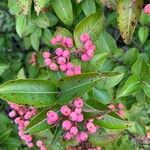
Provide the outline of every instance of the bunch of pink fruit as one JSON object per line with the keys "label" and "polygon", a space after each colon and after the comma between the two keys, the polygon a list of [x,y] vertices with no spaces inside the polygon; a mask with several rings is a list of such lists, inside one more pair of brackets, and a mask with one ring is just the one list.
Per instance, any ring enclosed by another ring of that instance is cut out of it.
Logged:
{"label": "bunch of pink fruit", "polygon": [[[84,142],[88,140],[88,134],[92,134],[96,132],[98,128],[98,127],[93,124],[93,120],[92,119],[87,121],[85,121],[83,113],[83,109],[84,103],[83,99],[79,98],[78,98],[73,101],[73,102],[74,103],[69,106],[65,105],[61,107],[60,111],[61,113],[60,117],[57,112],[51,111],[53,110],[48,111],[47,116],[47,120],[48,124],[52,125],[56,125],[58,122],[62,121],[62,127],[64,130],[64,140],[68,140],[67,141],[72,139],[75,138],[79,143]],[[82,124],[84,129],[79,129],[79,124],[80,126],[82,122]]]}
{"label": "bunch of pink fruit", "polygon": [[50,70],[54,71],[58,71],[59,70],[66,73],[67,76],[73,76],[71,75],[81,74],[81,68],[78,64],[77,66],[72,63],[71,62],[71,54],[75,53],[76,54],[81,55],[81,60],[87,62],[85,61],[90,61],[94,56],[95,46],[92,42],[88,33],[85,33],[81,35],[80,40],[82,44],[82,48],[80,49],[75,49],[74,47],[73,39],[68,37],[63,37],[62,35],[58,35],[55,37],[51,39],[51,44],[58,47],[55,49],[55,53],[54,55],[51,53],[47,51],[45,52],[43,52],[43,56],[45,65],[50,68]]}
{"label": "bunch of pink fruit", "polygon": [[[25,106],[19,105],[9,102],[8,104],[9,104],[12,110],[13,111],[9,112],[9,117],[14,119],[15,122],[18,126],[18,130],[19,130],[18,134],[22,140],[24,140],[28,147],[31,148],[34,146],[33,141],[33,140],[32,136],[26,133],[25,132],[25,128],[29,125],[29,121],[31,117],[35,116],[37,113],[37,112],[36,108],[32,107],[29,107],[29,108]],[[43,146],[45,145],[41,146],[40,150],[46,150],[45,146]]]}
{"label": "bunch of pink fruit", "polygon": [[124,117],[125,115],[125,113],[123,109],[124,109],[124,105],[121,103],[117,104],[116,106],[113,104],[111,104],[107,107],[113,111],[117,111],[120,116],[120,117]]}

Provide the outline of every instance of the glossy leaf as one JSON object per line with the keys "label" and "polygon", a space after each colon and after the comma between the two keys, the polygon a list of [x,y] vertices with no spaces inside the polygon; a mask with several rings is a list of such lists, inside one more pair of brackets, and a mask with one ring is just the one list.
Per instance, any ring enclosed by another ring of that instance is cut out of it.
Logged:
{"label": "glossy leaf", "polygon": [[104,32],[101,33],[96,42],[96,46],[99,51],[102,52],[108,52],[112,54],[114,54],[117,50],[117,46],[115,41],[112,36],[108,33],[104,31]]}
{"label": "glossy leaf", "polygon": [[143,4],[143,0],[137,0],[133,2],[134,1],[128,0],[119,0],[118,3],[117,9],[118,15],[118,25],[120,32],[121,35],[123,39],[126,44],[130,44],[130,42],[131,42],[134,31],[140,16]]}
{"label": "glossy leaf", "polygon": [[74,31],[74,37],[75,43],[77,47],[77,48],[81,48],[82,46],[81,41],[80,43],[80,38],[81,34],[85,33],[85,32],[90,34],[91,38],[92,38],[93,42],[97,42],[96,41],[100,33],[104,30],[105,22],[105,18],[103,14],[99,13],[94,13],[96,14],[92,14],[87,17],[80,22],[76,27]]}
{"label": "glossy leaf", "polygon": [[60,89],[59,98],[59,103],[65,103],[70,101],[74,98],[82,96],[84,94],[97,84],[103,77],[104,79],[104,76],[102,76],[96,73],[87,73],[83,74],[69,77],[65,77],[61,79],[60,80],[58,84],[58,85]]}
{"label": "glossy leaf", "polygon": [[120,95],[119,93],[118,97],[122,97],[130,95],[136,92],[140,89],[140,80],[138,76],[137,75],[133,75],[129,77],[125,83],[122,89],[121,90]]}
{"label": "glossy leaf", "polygon": [[140,41],[143,45],[145,43],[149,35],[149,28],[145,26],[143,26],[139,28],[138,35]]}
{"label": "glossy leaf", "polygon": [[150,80],[148,79],[150,79],[148,75],[142,82],[142,85],[144,92],[148,98],[149,96],[150,98]]}
{"label": "glossy leaf", "polygon": [[4,64],[0,63],[0,77],[9,67],[9,65],[8,64]]}
{"label": "glossy leaf", "polygon": [[63,23],[67,25],[71,25],[73,21],[73,15],[72,4],[70,0],[52,0],[51,3],[55,12],[59,18]]}
{"label": "glossy leaf", "polygon": [[129,122],[124,121],[120,119],[116,118],[106,114],[106,115],[103,116],[102,119],[95,119],[94,122],[95,124],[101,127],[103,127],[109,129],[117,129],[115,130],[121,129],[125,129],[129,127],[130,126]]}
{"label": "glossy leaf", "polygon": [[30,123],[27,127],[25,132],[31,134],[31,135],[39,132],[43,132],[42,131],[47,129],[51,127],[52,126],[48,125],[47,121],[47,117],[46,113],[48,112],[49,108],[46,108],[44,109],[40,112],[33,118],[30,120]]}
{"label": "glossy leaf", "polygon": [[48,81],[42,80],[13,80],[15,81],[10,81],[5,83],[0,86],[0,98],[1,98],[7,101],[13,102],[19,104],[25,104],[32,105],[37,107],[41,107],[54,105],[55,101],[56,103],[56,99],[55,97],[57,93],[57,88],[52,84]]}

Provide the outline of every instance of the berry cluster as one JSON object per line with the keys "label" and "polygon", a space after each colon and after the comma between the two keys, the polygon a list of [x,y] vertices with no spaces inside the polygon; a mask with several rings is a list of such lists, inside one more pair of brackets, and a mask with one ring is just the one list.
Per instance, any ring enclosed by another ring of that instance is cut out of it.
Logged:
{"label": "berry cluster", "polygon": [[150,14],[150,4],[147,4],[144,8],[144,12],[147,14]]}
{"label": "berry cluster", "polygon": [[24,140],[28,147],[31,148],[33,147],[32,136],[28,134],[26,134],[24,130],[29,124],[29,119],[34,116],[36,115],[36,109],[33,107],[31,107],[27,108],[26,106],[18,105],[10,102],[8,103],[12,109],[11,113],[10,111],[9,113],[9,117],[14,119],[15,122],[18,126],[18,130],[19,130],[18,134],[22,140]]}
{"label": "berry cluster", "polygon": [[35,52],[33,52],[31,56],[31,60],[30,58],[29,63],[33,65],[34,67],[37,63],[37,56]]}
{"label": "berry cluster", "polygon": [[[83,99],[79,98],[78,98],[73,101],[73,104],[70,104],[70,106],[65,105],[60,108],[61,115],[59,117],[58,113],[55,112],[51,110],[47,112],[47,121],[49,125],[54,125],[58,123],[58,121],[62,121],[62,128],[63,128],[65,133],[64,134],[64,140],[70,140],[73,138],[75,138],[79,143],[84,142],[88,140],[88,134],[91,134],[96,132],[98,128],[93,124],[93,120],[91,119],[87,121],[84,120],[83,109],[84,103]],[[81,122],[82,123],[84,130],[79,129],[79,123],[81,126]]]}
{"label": "berry cluster", "polygon": [[72,76],[77,74],[81,74],[81,68],[79,65],[75,66],[72,62],[71,64],[71,54],[75,53],[77,55],[81,55],[81,60],[85,62],[90,61],[94,56],[95,46],[92,41],[89,34],[87,33],[85,33],[80,36],[80,40],[82,44],[82,48],[80,49],[76,49],[74,45],[73,40],[72,38],[64,37],[60,35],[58,35],[55,37],[51,39],[51,44],[58,47],[55,49],[55,53],[53,54],[47,51],[43,52],[43,55],[45,66],[49,67],[51,71],[57,71],[59,70],[63,72],[68,76]]}
{"label": "berry cluster", "polygon": [[123,109],[124,109],[124,105],[121,103],[117,104],[116,106],[112,104],[111,103],[108,107],[110,110],[115,111],[115,109],[118,113],[120,117],[124,117],[125,115],[125,113]]}

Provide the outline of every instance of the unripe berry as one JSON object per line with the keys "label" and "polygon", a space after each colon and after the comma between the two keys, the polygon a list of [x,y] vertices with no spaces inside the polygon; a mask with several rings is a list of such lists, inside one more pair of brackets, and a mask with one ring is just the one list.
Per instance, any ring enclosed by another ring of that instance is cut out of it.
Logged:
{"label": "unripe berry", "polygon": [[115,110],[115,106],[112,104],[111,104],[107,107],[113,111]]}
{"label": "unripe berry", "polygon": [[119,109],[123,109],[124,107],[125,106],[121,103],[119,103],[118,106]]}
{"label": "unripe berry", "polygon": [[69,116],[71,112],[71,110],[67,105],[63,105],[65,106],[62,106],[60,112],[61,110],[61,113],[65,116]]}
{"label": "unripe berry", "polygon": [[70,129],[72,125],[72,124],[69,120],[65,120],[62,124],[62,128],[67,131],[70,130]]}
{"label": "unripe berry", "polygon": [[124,117],[125,115],[125,114],[124,110],[119,110],[118,112],[121,117]]}

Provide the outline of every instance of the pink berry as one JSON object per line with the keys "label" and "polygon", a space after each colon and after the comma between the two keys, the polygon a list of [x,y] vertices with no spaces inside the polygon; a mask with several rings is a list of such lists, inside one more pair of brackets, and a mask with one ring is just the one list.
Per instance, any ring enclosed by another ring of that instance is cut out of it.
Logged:
{"label": "pink berry", "polygon": [[81,67],[79,66],[74,66],[74,74],[77,74],[75,75],[80,74],[81,74]]}
{"label": "pink berry", "polygon": [[26,135],[25,138],[26,143],[27,142],[31,142],[32,141],[32,137],[30,135]]}
{"label": "pink berry", "polygon": [[44,143],[40,140],[39,140],[36,142],[36,146],[41,147],[43,144]]}
{"label": "pink berry", "polygon": [[52,38],[51,40],[51,44],[54,45],[58,44],[57,43],[57,42],[56,38]]}
{"label": "pink berry", "polygon": [[79,136],[81,141],[87,141],[88,137],[88,134],[85,132],[80,132],[80,135]]}
{"label": "pink berry", "polygon": [[78,114],[77,120],[75,121],[80,122],[81,122],[85,119],[84,118],[83,114]]}
{"label": "pink berry", "polygon": [[33,143],[29,143],[27,144],[28,148],[33,148],[34,144],[33,146]]}
{"label": "pink berry", "polygon": [[71,38],[65,38],[65,42],[67,47],[69,48],[73,47],[73,42]]}
{"label": "pink berry", "polygon": [[24,118],[28,120],[28,118],[29,120],[32,116],[31,112],[27,112],[24,116]]}
{"label": "pink berry", "polygon": [[95,126],[92,122],[88,122],[86,125],[86,127],[90,133],[95,133],[97,130]]}
{"label": "pink berry", "polygon": [[51,70],[56,71],[58,70],[58,68],[57,64],[53,63],[51,63],[49,67]]}
{"label": "pink berry", "polygon": [[46,58],[44,61],[45,65],[48,66],[50,65],[52,61],[51,60],[50,58]]}
{"label": "pink berry", "polygon": [[9,111],[9,117],[12,118],[16,116],[16,113],[13,109],[10,113]]}
{"label": "pink berry", "polygon": [[89,40],[85,42],[84,47],[86,50],[91,50],[93,46],[93,44],[91,40]]}
{"label": "pink berry", "polygon": [[78,129],[75,125],[74,127],[72,127],[71,126],[70,133],[74,135],[74,136],[78,134]]}
{"label": "pink berry", "polygon": [[54,122],[58,121],[59,119],[58,114],[55,112],[51,110],[47,112],[47,115],[50,120]]}
{"label": "pink berry", "polygon": [[87,53],[87,54],[91,59],[94,55],[94,51],[92,50],[88,50]]}
{"label": "pink berry", "polygon": [[65,116],[69,116],[71,112],[71,110],[67,105],[63,105],[65,106],[62,106],[60,112],[61,110],[61,113]]}
{"label": "pink berry", "polygon": [[147,138],[150,139],[150,130],[147,134]]}
{"label": "pink berry", "polygon": [[40,150],[46,150],[46,147],[44,145],[40,147]]}
{"label": "pink berry", "polygon": [[70,119],[73,121],[77,121],[78,117],[77,113],[76,112],[72,112],[70,115]]}
{"label": "pink berry", "polygon": [[60,35],[58,35],[54,38],[58,41],[56,42],[60,42],[62,40],[62,36]]}
{"label": "pink berry", "polygon": [[82,108],[84,104],[83,101],[83,99],[79,98],[77,99],[75,99],[73,105],[74,103],[74,106],[78,108]]}
{"label": "pink berry", "polygon": [[118,112],[121,117],[124,117],[125,116],[125,112],[123,110],[119,110]]}
{"label": "pink berry", "polygon": [[52,120],[48,118],[47,121],[48,124],[51,125],[56,123],[52,121]]}
{"label": "pink berry", "polygon": [[68,62],[67,65],[67,69],[69,70],[72,69],[70,70],[74,69],[74,65],[70,62]]}
{"label": "pink berry", "polygon": [[85,33],[80,36],[80,40],[83,42],[85,42],[90,39],[90,35],[87,33]]}
{"label": "pink berry", "polygon": [[66,140],[70,140],[72,137],[71,133],[69,132],[67,132],[64,137]]}
{"label": "pink berry", "polygon": [[96,150],[101,150],[101,147],[96,147]]}
{"label": "pink berry", "polygon": [[63,64],[59,66],[60,70],[64,72],[67,70],[67,65],[65,64]]}
{"label": "pink berry", "polygon": [[66,59],[63,57],[59,57],[58,60],[58,64],[60,64],[61,65],[66,63]]}
{"label": "pink berry", "polygon": [[82,111],[81,108],[75,108],[75,112],[78,114],[81,114]]}
{"label": "pink berry", "polygon": [[70,69],[66,71],[66,75],[69,76],[73,76],[74,75],[74,71]]}
{"label": "pink berry", "polygon": [[56,55],[58,56],[62,56],[63,52],[63,49],[61,48],[57,48],[55,51]]}
{"label": "pink berry", "polygon": [[124,107],[125,106],[121,103],[119,103],[118,106],[119,109],[123,109]]}
{"label": "pink berry", "polygon": [[45,51],[44,53],[43,51],[43,58],[47,59],[48,58],[50,57],[50,52]]}
{"label": "pink berry", "polygon": [[82,54],[81,59],[83,62],[86,62],[90,60],[90,57],[86,54]]}
{"label": "pink berry", "polygon": [[147,4],[144,8],[144,12],[147,14],[150,14],[150,4]]}
{"label": "pink berry", "polygon": [[63,55],[64,58],[69,58],[70,54],[69,50],[64,50]]}
{"label": "pink berry", "polygon": [[115,110],[115,106],[112,104],[111,104],[107,106],[109,107],[108,108],[112,110],[113,112]]}
{"label": "pink berry", "polygon": [[72,125],[72,124],[69,120],[65,120],[62,124],[62,128],[67,131],[70,130],[70,129]]}

